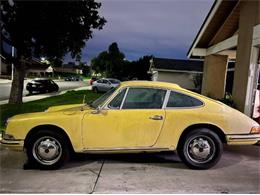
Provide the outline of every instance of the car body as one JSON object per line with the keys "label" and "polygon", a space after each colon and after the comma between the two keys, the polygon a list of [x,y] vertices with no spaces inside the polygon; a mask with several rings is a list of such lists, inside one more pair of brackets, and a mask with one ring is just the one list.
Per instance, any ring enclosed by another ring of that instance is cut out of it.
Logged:
{"label": "car body", "polygon": [[92,86],[92,90],[96,92],[106,92],[113,88],[115,88],[119,86],[120,85],[120,81],[116,79],[110,78],[103,78],[93,82]]}
{"label": "car body", "polygon": [[83,81],[83,79],[79,76],[68,76],[67,78],[66,76],[64,80],[67,81]]}
{"label": "car body", "polygon": [[58,85],[52,80],[47,78],[36,78],[27,83],[26,88],[29,92],[31,95],[34,92],[41,92],[39,93],[51,92],[58,91],[59,89]]}
{"label": "car body", "polygon": [[242,113],[220,102],[182,88],[177,85],[169,83],[149,81],[128,81],[106,93],[89,105],[79,104],[74,105],[54,106],[43,112],[16,115],[7,121],[7,128],[1,143],[11,148],[21,150],[25,147],[29,161],[36,163],[45,168],[59,168],[69,156],[69,150],[80,153],[120,153],[143,152],[177,151],[184,163],[191,168],[200,169],[206,169],[215,165],[221,157],[223,143],[230,144],[256,144],[260,139],[260,131],[259,124]]}

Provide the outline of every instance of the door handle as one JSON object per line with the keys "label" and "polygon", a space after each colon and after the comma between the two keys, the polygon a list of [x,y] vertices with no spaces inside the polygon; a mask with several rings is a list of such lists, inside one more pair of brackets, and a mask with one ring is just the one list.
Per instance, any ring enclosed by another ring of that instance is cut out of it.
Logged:
{"label": "door handle", "polygon": [[162,120],[163,118],[163,116],[158,115],[154,115],[156,116],[149,117],[149,119],[154,120]]}

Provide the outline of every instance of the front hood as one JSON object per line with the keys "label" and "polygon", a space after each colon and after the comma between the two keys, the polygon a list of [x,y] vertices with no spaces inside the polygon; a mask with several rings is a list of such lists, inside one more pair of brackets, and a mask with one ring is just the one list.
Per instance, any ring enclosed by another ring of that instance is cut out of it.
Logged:
{"label": "front hood", "polygon": [[56,115],[57,114],[53,112],[61,112],[65,114],[73,114],[77,112],[78,111],[82,111],[82,109],[86,110],[90,109],[90,107],[84,104],[72,104],[68,105],[54,106],[48,108],[45,112],[41,112],[27,113],[16,115],[10,118],[9,117],[9,121],[18,120],[27,120],[27,121],[31,119],[40,118],[44,117],[49,116],[51,115],[47,115],[52,113]]}
{"label": "front hood", "polygon": [[52,112],[61,111],[65,111],[69,110],[72,111],[76,111],[81,110],[84,105],[85,107],[85,104],[69,104],[71,105],[67,105],[53,106],[48,108],[45,112]]}

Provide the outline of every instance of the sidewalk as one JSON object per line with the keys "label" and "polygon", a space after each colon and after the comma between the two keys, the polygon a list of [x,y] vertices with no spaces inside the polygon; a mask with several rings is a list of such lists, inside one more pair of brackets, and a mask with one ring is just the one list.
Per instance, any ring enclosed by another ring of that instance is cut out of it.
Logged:
{"label": "sidewalk", "polygon": [[0,84],[2,84],[11,83],[12,81],[8,79],[0,79]]}
{"label": "sidewalk", "polygon": [[[30,96],[24,96],[23,98],[23,102],[28,102],[42,99],[50,97],[55,96],[61,95],[67,92],[68,91],[72,91],[72,90],[76,91],[81,90],[91,90],[91,86],[83,86],[85,87],[81,87],[74,89],[69,89],[64,91],[51,93],[43,94],[34,95]],[[2,100],[1,102],[0,100],[0,105],[7,104],[8,102],[8,100]]]}

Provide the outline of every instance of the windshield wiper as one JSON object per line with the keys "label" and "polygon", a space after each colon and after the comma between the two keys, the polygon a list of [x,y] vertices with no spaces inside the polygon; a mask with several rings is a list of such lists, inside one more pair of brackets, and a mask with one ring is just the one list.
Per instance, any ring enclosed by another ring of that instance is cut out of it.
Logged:
{"label": "windshield wiper", "polygon": [[87,105],[91,107],[91,108],[95,108],[94,104],[93,106],[93,101],[89,101],[88,103],[87,101]]}

